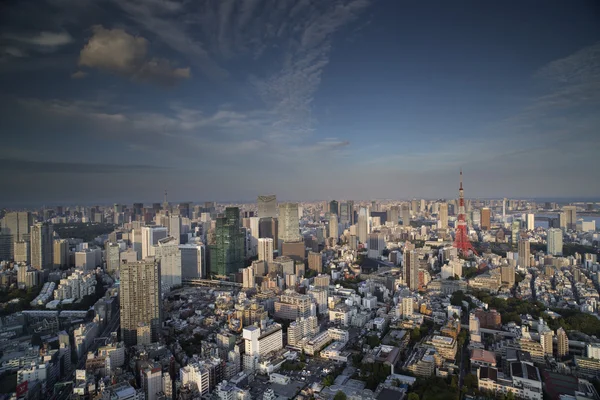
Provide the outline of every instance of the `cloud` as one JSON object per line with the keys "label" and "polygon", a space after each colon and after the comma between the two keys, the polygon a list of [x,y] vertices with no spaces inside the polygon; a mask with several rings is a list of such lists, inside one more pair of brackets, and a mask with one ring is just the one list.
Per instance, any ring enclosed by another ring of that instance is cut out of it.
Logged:
{"label": "cloud", "polygon": [[183,79],[188,79],[191,75],[190,68],[175,68],[168,59],[148,58],[148,41],[143,37],[130,35],[122,29],[107,29],[98,25],[92,28],[93,35],[81,51],[79,59],[79,65],[104,70],[139,81],[168,85],[172,85]]}
{"label": "cloud", "polygon": [[69,162],[43,161],[36,161],[27,159],[7,158],[0,158],[0,163],[2,166],[3,171],[30,174],[111,174],[126,172],[152,172],[164,170],[166,168],[151,165],[135,164],[105,164],[91,163]]}
{"label": "cloud", "polygon": [[88,74],[87,72],[81,71],[75,71],[71,76],[72,79],[81,79],[87,76]]}
{"label": "cloud", "polygon": [[71,43],[73,40],[72,36],[67,32],[53,32],[43,31],[37,34],[29,35],[5,34],[2,38],[30,45],[44,47],[50,47],[52,48],[62,46]]}

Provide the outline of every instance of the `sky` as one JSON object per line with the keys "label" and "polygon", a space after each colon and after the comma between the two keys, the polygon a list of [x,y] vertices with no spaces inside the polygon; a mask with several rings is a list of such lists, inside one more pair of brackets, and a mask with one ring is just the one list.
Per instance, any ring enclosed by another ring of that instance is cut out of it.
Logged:
{"label": "sky", "polygon": [[515,1],[259,0],[14,0],[0,5],[0,129],[1,137],[0,202],[7,204],[146,202],[161,201],[166,189],[172,201],[227,201],[255,199],[257,195],[274,193],[282,200],[402,198],[454,198],[457,194],[459,169],[463,168],[466,197],[563,197],[600,198],[597,160],[600,149],[600,6],[595,1]]}

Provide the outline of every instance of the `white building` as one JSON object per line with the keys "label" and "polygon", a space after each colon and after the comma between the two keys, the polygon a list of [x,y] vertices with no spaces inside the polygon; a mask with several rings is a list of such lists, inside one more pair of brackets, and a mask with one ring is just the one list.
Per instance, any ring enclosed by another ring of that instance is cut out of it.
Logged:
{"label": "white building", "polygon": [[264,260],[268,262],[273,262],[273,256],[274,252],[273,243],[273,238],[258,238],[258,261]]}
{"label": "white building", "polygon": [[167,237],[168,233],[168,228],[161,226],[142,226],[141,229],[141,258],[144,259],[151,256],[154,256],[155,245],[157,245],[159,240]]}
{"label": "white building", "polygon": [[155,258],[160,261],[161,273],[161,284],[167,291],[176,286],[181,286],[182,282],[182,260],[181,251],[179,247],[179,240],[174,237],[165,237],[167,238],[160,239],[155,249]]}
{"label": "white building", "polygon": [[562,255],[563,249],[563,233],[562,229],[556,228],[549,228],[547,234],[547,253],[551,255]]}

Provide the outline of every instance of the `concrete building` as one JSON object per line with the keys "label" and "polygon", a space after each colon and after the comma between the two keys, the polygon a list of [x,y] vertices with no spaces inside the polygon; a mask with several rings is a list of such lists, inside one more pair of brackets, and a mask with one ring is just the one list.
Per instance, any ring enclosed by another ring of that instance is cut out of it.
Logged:
{"label": "concrete building", "polygon": [[158,241],[167,237],[168,235],[168,228],[161,226],[142,226],[141,229],[141,258],[144,259],[151,256],[154,256],[155,247],[158,243]]}
{"label": "concrete building", "polygon": [[547,253],[550,255],[561,256],[563,251],[563,233],[562,229],[556,228],[550,228],[547,232]]}
{"label": "concrete building", "polygon": [[577,219],[577,215],[576,206],[572,206],[568,205],[570,206],[563,206],[562,210],[565,216],[565,226],[567,230],[576,230]]}
{"label": "concrete building", "polygon": [[309,269],[315,271],[319,273],[321,273],[323,269],[323,261],[322,254],[319,252],[309,252],[308,257],[308,265]]}
{"label": "concrete building", "polygon": [[49,270],[53,268],[54,264],[54,260],[53,225],[46,223],[37,223],[32,226],[31,231],[30,245],[31,255],[30,257],[32,266],[39,270]]}
{"label": "concrete building", "polygon": [[258,261],[264,260],[268,263],[273,262],[274,246],[273,248],[274,242],[272,238],[258,238]]}
{"label": "concrete building", "polygon": [[557,356],[560,358],[565,356],[569,354],[569,340],[567,335],[564,329],[562,327],[558,329],[557,330],[556,334],[557,338]]}
{"label": "concrete building", "polygon": [[[24,263],[29,265],[31,264],[30,255],[31,257],[30,246],[30,241],[15,241],[13,246],[14,248],[14,261],[18,263]],[[56,259],[56,254],[55,257]]]}
{"label": "concrete building", "polygon": [[57,239],[53,241],[54,251],[53,257],[54,261],[54,269],[58,269],[66,267],[68,263],[69,255],[68,241],[65,239]]}
{"label": "concrete building", "polygon": [[106,242],[105,247],[106,270],[109,274],[113,275],[118,273],[120,264],[121,246],[117,243]]}
{"label": "concrete building", "polygon": [[120,311],[122,339],[127,345],[135,345],[137,340],[137,328],[139,323],[147,323],[151,328],[153,342],[158,342],[162,318],[161,299],[161,272],[160,263],[152,257],[143,261],[131,262],[122,262],[120,270]]}
{"label": "concrete building", "polygon": [[439,227],[442,229],[447,229],[448,227],[448,204],[445,202],[439,204],[438,217],[439,223]]}
{"label": "concrete building", "polygon": [[381,233],[372,233],[368,235],[368,251],[367,258],[377,258],[381,257],[386,246],[385,239],[385,235]]}
{"label": "concrete building", "polygon": [[316,316],[310,316],[310,317],[298,319],[290,324],[288,328],[287,333],[288,345],[295,346],[299,344],[301,340],[305,338],[314,336],[318,331],[318,320]]}
{"label": "concrete building", "polygon": [[358,227],[357,226],[358,234],[358,238],[359,242],[364,244],[368,241],[369,227],[369,217],[367,208],[361,207],[358,213],[358,223],[357,221]]}
{"label": "concrete building", "polygon": [[531,231],[535,230],[535,214],[529,213],[527,215],[527,220],[526,218],[527,223],[526,223],[528,232],[529,231]]}
{"label": "concrete building", "polygon": [[329,222],[328,226],[329,232],[328,237],[333,239],[336,244],[339,238],[339,231],[338,218],[336,214],[331,214],[329,218]]}
{"label": "concrete building", "polygon": [[411,218],[410,215],[410,209],[408,204],[406,203],[405,203],[401,205],[402,223],[403,227],[409,227]]}
{"label": "concrete building", "polygon": [[501,267],[501,282],[511,288],[514,286],[515,282],[515,266],[504,265],[502,266]]}
{"label": "concrete building", "polygon": [[530,265],[530,244],[528,239],[524,238],[519,240],[518,245],[518,265],[523,268],[528,268]]}
{"label": "concrete building", "polygon": [[160,262],[161,276],[161,284],[165,291],[169,291],[172,287],[181,286],[182,282],[182,260],[179,240],[174,237],[170,236],[159,240],[154,252],[155,252],[155,259]]}
{"label": "concrete building", "polygon": [[296,203],[283,203],[279,205],[278,231],[280,246],[282,242],[298,242],[302,240],[299,229],[298,204]]}
{"label": "concrete building", "polygon": [[160,363],[156,363],[152,365],[147,365],[143,367],[140,371],[140,377],[141,387],[144,392],[145,396],[145,400],[158,400],[163,391],[163,384],[162,369]]}
{"label": "concrete building", "polygon": [[275,302],[274,305],[275,317],[284,319],[293,320],[300,318],[305,318],[311,316],[312,300],[310,296],[301,294],[288,290],[287,290],[280,296],[280,300]]}
{"label": "concrete building", "polygon": [[258,218],[277,218],[277,202],[276,195],[263,195],[258,197],[257,201],[258,213]]}
{"label": "concrete building", "polygon": [[404,254],[403,265],[404,281],[407,286],[412,290],[417,290],[419,286],[419,282],[418,275],[419,269],[418,250],[405,250]]}
{"label": "concrete building", "polygon": [[481,215],[480,219],[481,229],[486,231],[490,229],[491,227],[491,212],[490,208],[481,208]]}

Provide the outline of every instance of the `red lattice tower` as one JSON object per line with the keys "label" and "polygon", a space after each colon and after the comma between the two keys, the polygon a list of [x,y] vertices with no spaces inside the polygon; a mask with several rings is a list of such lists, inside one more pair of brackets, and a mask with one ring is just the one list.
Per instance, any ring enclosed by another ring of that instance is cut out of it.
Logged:
{"label": "red lattice tower", "polygon": [[460,172],[459,205],[459,209],[455,237],[454,245],[463,256],[468,256],[470,250],[475,254],[477,254],[475,250],[470,242],[468,238],[467,229],[465,210],[463,185],[462,178],[462,168]]}

